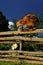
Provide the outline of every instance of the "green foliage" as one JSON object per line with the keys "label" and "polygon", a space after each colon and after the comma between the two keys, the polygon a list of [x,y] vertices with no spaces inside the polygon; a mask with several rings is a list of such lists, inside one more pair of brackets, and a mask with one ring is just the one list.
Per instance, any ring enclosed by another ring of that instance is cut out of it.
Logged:
{"label": "green foliage", "polygon": [[5,61],[1,62],[0,60],[0,65],[41,65],[43,64],[39,64],[35,63],[37,64],[33,63],[27,63],[23,61],[19,62],[15,61],[16,62],[10,62],[6,61],[5,63]]}
{"label": "green foliage", "polygon": [[11,49],[11,44],[0,44],[0,50],[7,50]]}
{"label": "green foliage", "polygon": [[17,28],[15,24],[14,29],[16,32],[17,30]]}
{"label": "green foliage", "polygon": [[40,22],[41,24],[41,28],[43,28],[43,17],[39,17]]}
{"label": "green foliage", "polygon": [[8,29],[8,21],[5,16],[4,16],[2,12],[0,12],[0,31],[7,31]]}
{"label": "green foliage", "polygon": [[23,43],[22,50],[29,51],[34,51],[34,49],[31,44],[27,44]]}
{"label": "green foliage", "polygon": [[[41,12],[39,16],[39,20],[41,25],[41,28],[43,28],[43,12]],[[39,26],[39,25],[38,24],[38,26]]]}
{"label": "green foliage", "polygon": [[36,29],[41,29],[42,27],[40,19],[39,18],[39,22],[37,22],[36,27]]}
{"label": "green foliage", "polygon": [[15,25],[14,26],[14,30],[17,30],[16,23],[18,20],[19,19],[12,18],[12,23],[13,21]]}

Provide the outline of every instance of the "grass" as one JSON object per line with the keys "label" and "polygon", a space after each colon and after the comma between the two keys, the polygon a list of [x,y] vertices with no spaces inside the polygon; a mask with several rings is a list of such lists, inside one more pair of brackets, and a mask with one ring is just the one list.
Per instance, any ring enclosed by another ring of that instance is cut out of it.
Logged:
{"label": "grass", "polygon": [[4,61],[0,61],[0,65],[43,65],[41,64],[35,64],[23,62],[12,62]]}

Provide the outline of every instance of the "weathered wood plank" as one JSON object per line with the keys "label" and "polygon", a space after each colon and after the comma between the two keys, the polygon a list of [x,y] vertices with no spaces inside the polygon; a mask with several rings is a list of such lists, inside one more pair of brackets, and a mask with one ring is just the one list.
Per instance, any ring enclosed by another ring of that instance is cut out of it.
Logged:
{"label": "weathered wood plank", "polygon": [[20,41],[20,52],[22,49],[22,41]]}
{"label": "weathered wood plank", "polygon": [[33,38],[31,37],[25,37],[19,36],[16,36],[12,37],[0,37],[0,41],[7,40],[19,40],[30,41],[43,41],[43,38],[40,38],[36,37],[38,38],[34,37]]}
{"label": "weathered wood plank", "polygon": [[[13,41],[0,41],[0,44],[16,44],[14,43],[20,44],[20,41],[15,41],[17,42]],[[39,42],[41,41],[34,41],[28,42],[30,41],[26,42],[28,41],[23,42],[26,44],[39,44],[43,45],[43,41]]]}
{"label": "weathered wood plank", "polygon": [[0,59],[1,62],[5,61],[16,62],[24,62],[34,64],[38,65],[36,64],[43,64],[43,62],[41,61],[37,61],[33,60],[35,61],[31,60],[26,60],[14,59],[8,59],[4,58],[6,59]]}
{"label": "weathered wood plank", "polygon": [[33,31],[23,31],[25,32],[21,31],[23,32],[19,31],[10,31],[4,32],[0,32],[0,35],[6,35],[17,34],[24,34],[35,33],[43,33],[43,29],[37,29]]}
{"label": "weathered wood plank", "polygon": [[14,50],[2,51],[0,49],[0,53],[16,53],[14,52],[21,53],[27,54],[31,54],[34,55],[32,54],[39,55],[43,55],[43,52],[39,51],[34,52],[28,51],[22,51]]}
{"label": "weathered wood plank", "polygon": [[0,41],[0,44],[15,44],[15,43],[19,44],[20,42],[8,41]]}
{"label": "weathered wood plank", "polygon": [[23,56],[19,55],[18,56],[12,55],[0,55],[0,58],[4,58],[2,57],[7,58],[19,58],[23,59],[32,60],[43,61],[43,58],[36,57],[30,56],[25,56],[21,55]]}

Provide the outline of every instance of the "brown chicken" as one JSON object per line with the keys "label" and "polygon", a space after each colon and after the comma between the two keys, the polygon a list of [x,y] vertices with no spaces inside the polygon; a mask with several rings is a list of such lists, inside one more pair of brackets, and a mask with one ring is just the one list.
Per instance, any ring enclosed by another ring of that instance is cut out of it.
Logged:
{"label": "brown chicken", "polygon": [[37,17],[35,16],[37,15],[32,14],[28,14],[25,16],[15,24],[17,25],[15,26],[19,27],[20,25],[25,26],[27,25],[28,26],[28,30],[32,30],[35,29],[35,26],[38,21],[39,21]]}

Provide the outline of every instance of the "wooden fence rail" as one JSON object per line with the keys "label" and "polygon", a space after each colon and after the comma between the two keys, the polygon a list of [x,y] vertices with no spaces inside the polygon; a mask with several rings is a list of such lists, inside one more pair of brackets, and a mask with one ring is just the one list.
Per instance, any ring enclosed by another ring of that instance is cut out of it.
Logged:
{"label": "wooden fence rail", "polygon": [[26,56],[21,55],[23,56],[19,55],[18,56],[12,55],[0,55],[0,58],[10,58],[10,59],[14,58],[18,58],[23,59],[32,60],[43,61],[43,58],[38,57]]}
{"label": "wooden fence rail", "polygon": [[33,31],[24,32],[26,31],[22,32],[18,31],[12,31],[4,32],[0,32],[0,37],[2,35],[6,35],[17,34],[24,34],[35,33],[43,33],[43,29],[37,29]]}
{"label": "wooden fence rail", "polygon": [[33,38],[31,37],[26,37],[18,36],[14,36],[12,37],[0,37],[0,41],[4,41],[5,39],[5,41],[10,40],[8,41],[15,40],[19,40],[30,41],[43,41],[43,38],[40,38],[36,37],[38,38],[34,37]]}
{"label": "wooden fence rail", "polygon": [[24,51],[14,50],[2,51],[0,50],[1,55],[2,54],[7,53],[21,53],[26,54],[37,55],[43,55],[43,52],[41,51],[33,51],[35,52],[29,51]]}
{"label": "wooden fence rail", "polygon": [[[24,35],[24,34],[30,34],[30,33],[33,34],[33,33],[43,33],[43,29],[37,29],[33,31],[28,31],[28,32],[25,32],[25,31],[24,32],[20,32],[20,31],[8,31],[8,32],[0,32],[0,42],[2,44],[2,43],[6,43],[7,44],[19,43],[20,44],[20,50],[19,51],[15,51],[15,50],[14,51],[9,50],[9,51],[2,51],[0,50],[0,61],[4,61],[1,59],[1,56],[3,58],[5,57],[6,58],[10,57],[10,58],[13,57],[13,58],[22,58],[22,59],[29,60],[28,62],[31,60],[31,61],[34,61],[34,60],[37,61],[36,63],[38,62],[38,63],[42,63],[43,64],[43,58],[33,57],[32,56],[24,56],[22,55],[22,56],[19,55],[19,56],[15,56],[15,55],[1,55],[1,54],[4,54],[5,53],[6,54],[6,53],[14,53],[14,52],[17,52],[17,53],[24,53],[24,54],[37,55],[39,54],[39,55],[43,55],[43,52],[40,52],[38,51],[38,52],[27,52],[27,51],[22,51],[22,44],[24,44],[22,43],[22,40],[25,41],[25,43],[30,42],[28,44],[43,44],[43,38],[38,38],[38,37],[25,37],[25,36],[20,36],[18,34],[20,34],[20,35],[23,34]],[[6,37],[6,35],[9,35]],[[15,35],[15,36],[12,36],[12,35]],[[16,42],[15,42],[16,39]],[[10,36],[11,35],[11,36]],[[17,35],[18,35],[18,36]],[[4,37],[5,36],[5,37]]]}

